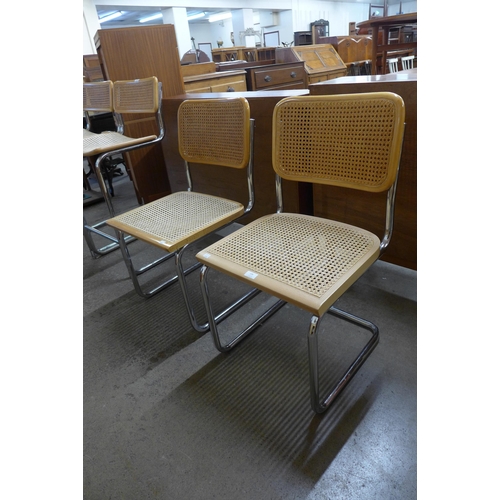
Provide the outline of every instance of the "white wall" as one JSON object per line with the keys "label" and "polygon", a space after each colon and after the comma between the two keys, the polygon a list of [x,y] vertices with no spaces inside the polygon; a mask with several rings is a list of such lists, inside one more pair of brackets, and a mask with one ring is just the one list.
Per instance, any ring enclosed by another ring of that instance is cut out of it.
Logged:
{"label": "white wall", "polygon": [[[369,15],[369,3],[333,2],[327,2],[320,0],[291,0],[292,9],[280,12],[275,17],[277,26],[262,28],[261,26],[268,26],[269,20],[269,15],[265,14],[262,24],[257,10],[254,11],[254,28],[263,32],[274,31],[279,31],[281,42],[293,42],[295,31],[309,31],[311,22],[321,19],[329,20],[330,26],[330,36],[336,36],[348,35],[350,22],[359,22],[367,20]],[[230,34],[233,30],[232,19],[213,23],[189,24],[190,35],[195,38],[195,44],[210,42],[213,48],[217,48],[217,40],[222,39],[224,47],[233,47]],[[94,19],[91,10],[95,10],[93,0],[84,0],[84,21],[83,46],[84,54],[95,53],[92,36],[100,28],[96,12]],[[417,12],[417,0],[402,3],[403,13]],[[389,15],[399,14],[399,3],[389,7]],[[188,46],[179,49],[181,58],[192,46]],[[240,45],[239,36],[235,32],[235,45]]]}

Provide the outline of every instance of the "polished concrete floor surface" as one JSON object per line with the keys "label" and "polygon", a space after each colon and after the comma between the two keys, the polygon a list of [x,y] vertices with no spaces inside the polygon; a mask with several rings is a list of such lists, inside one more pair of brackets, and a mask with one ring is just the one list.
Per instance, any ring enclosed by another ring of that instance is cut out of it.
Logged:
{"label": "polished concrete floor surface", "polygon": [[[323,415],[316,415],[310,408],[307,357],[308,314],[288,304],[229,353],[221,354],[215,349],[210,334],[198,334],[191,328],[177,283],[148,300],[135,293],[119,251],[94,260],[83,242],[84,309],[83,336],[84,361],[83,498],[87,500],[136,500],[159,499],[172,500],[385,499],[417,499],[417,385],[416,272],[379,261],[338,301],[338,307],[373,321],[380,328],[380,343],[337,400]],[[324,389],[343,371],[365,334],[327,315],[320,333],[321,382]],[[130,180],[122,179],[115,183],[115,205],[118,211],[137,205]],[[243,287],[214,274],[213,288],[224,303]],[[197,315],[203,316],[197,271],[188,277]],[[83,208],[89,223],[108,216],[104,202]],[[229,321],[227,331],[271,299],[261,294],[258,307],[247,307]],[[155,252],[137,241],[130,244],[131,251],[141,259]],[[156,277],[168,272],[169,264],[152,272]]]}

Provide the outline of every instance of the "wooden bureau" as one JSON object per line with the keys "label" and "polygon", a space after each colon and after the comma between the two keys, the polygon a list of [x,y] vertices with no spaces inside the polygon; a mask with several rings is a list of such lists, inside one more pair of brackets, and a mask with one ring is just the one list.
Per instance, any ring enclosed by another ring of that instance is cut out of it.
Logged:
{"label": "wooden bureau", "polygon": [[275,90],[298,89],[306,89],[308,85],[308,78],[304,68],[304,62],[296,62],[292,63],[287,63],[257,66],[251,67],[246,69],[246,78],[248,90],[256,91],[261,90]]}
{"label": "wooden bureau", "polygon": [[308,84],[312,84],[344,76],[347,74],[347,67],[331,44],[316,44],[314,45],[307,45],[299,47],[281,48],[276,48],[276,63],[289,62],[304,62],[304,68],[308,76]]}

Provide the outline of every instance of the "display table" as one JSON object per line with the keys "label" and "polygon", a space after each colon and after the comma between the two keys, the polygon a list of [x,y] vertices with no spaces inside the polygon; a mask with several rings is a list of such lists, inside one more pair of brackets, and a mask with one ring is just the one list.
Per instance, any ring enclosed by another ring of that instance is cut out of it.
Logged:
{"label": "display table", "polygon": [[[406,116],[405,134],[396,197],[394,231],[391,241],[382,259],[392,263],[416,270],[417,266],[417,68],[385,75],[349,76],[309,85],[311,95],[358,93],[385,91],[393,92],[401,96],[405,102]],[[380,235],[383,230],[384,204],[385,196],[375,195],[367,193],[361,195],[357,192],[328,186],[314,186],[313,195],[314,215],[332,218],[339,218],[346,222],[363,227]],[[381,212],[370,211],[371,204],[369,196],[380,196]],[[334,199],[335,203],[330,202]]]}
{"label": "display table", "polygon": [[[417,23],[417,12],[413,13],[382,17],[376,17],[356,24],[359,29],[372,29],[372,62],[377,61],[377,54],[380,53],[382,58],[382,71],[385,72],[386,64],[386,58],[387,52],[418,47],[416,42],[398,43],[393,43],[389,44],[388,39],[389,29],[395,27]],[[376,64],[372,63],[372,75],[376,75],[377,69]],[[382,29],[382,42],[380,44],[378,34]]]}

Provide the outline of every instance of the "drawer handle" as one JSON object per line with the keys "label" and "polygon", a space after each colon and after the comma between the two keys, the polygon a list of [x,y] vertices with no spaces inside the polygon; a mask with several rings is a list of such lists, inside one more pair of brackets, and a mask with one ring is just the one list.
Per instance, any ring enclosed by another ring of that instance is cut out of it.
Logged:
{"label": "drawer handle", "polygon": [[272,77],[268,75],[267,74],[264,78],[264,79],[266,82],[270,82],[272,79]]}
{"label": "drawer handle", "polygon": [[297,76],[296,72],[292,71],[290,74],[291,77],[294,78]]}
{"label": "drawer handle", "polygon": [[233,92],[235,91],[234,88],[233,89],[230,85],[229,87],[228,85],[227,92]]}

